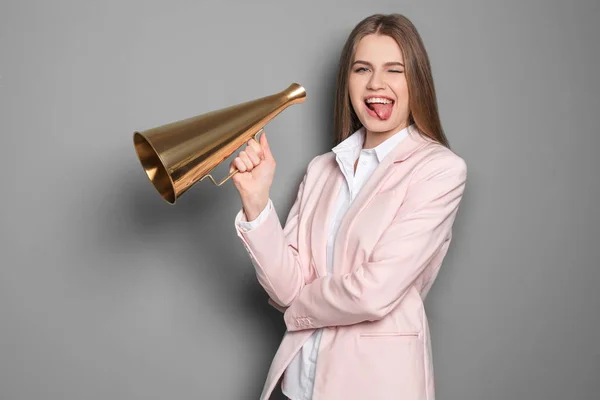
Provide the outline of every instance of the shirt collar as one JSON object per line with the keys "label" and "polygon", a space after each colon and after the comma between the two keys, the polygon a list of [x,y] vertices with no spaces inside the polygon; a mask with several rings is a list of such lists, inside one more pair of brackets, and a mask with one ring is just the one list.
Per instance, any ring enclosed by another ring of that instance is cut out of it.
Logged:
{"label": "shirt collar", "polygon": [[[365,128],[362,127],[356,131],[337,145],[331,149],[337,155],[351,155],[354,160],[363,148],[365,137]],[[407,135],[409,130],[414,124],[396,133],[374,148],[370,149],[363,149],[366,151],[374,151],[379,162],[381,162],[387,154],[399,144]]]}

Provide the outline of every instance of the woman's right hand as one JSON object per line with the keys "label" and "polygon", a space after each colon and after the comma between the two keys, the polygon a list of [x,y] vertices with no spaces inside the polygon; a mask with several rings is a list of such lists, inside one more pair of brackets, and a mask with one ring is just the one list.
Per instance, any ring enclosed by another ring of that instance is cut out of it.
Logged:
{"label": "woman's right hand", "polygon": [[241,151],[235,159],[231,162],[229,171],[230,173],[237,169],[239,171],[231,178],[240,195],[248,220],[252,220],[257,217],[267,204],[269,199],[269,192],[273,181],[276,165],[275,159],[272,154],[264,130],[259,139],[260,145],[253,139],[250,139],[245,149]]}

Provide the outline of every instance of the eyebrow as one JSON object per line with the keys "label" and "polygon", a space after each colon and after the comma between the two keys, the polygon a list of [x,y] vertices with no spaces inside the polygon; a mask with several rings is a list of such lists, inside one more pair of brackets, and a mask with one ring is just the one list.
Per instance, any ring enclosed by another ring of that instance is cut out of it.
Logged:
{"label": "eyebrow", "polygon": [[[387,62],[383,65],[386,66],[399,65],[403,67],[404,67],[404,64],[400,62],[396,61],[391,61],[393,62]],[[353,64],[353,65],[359,63],[367,65],[372,67],[372,64],[366,61],[360,60],[356,60]]]}

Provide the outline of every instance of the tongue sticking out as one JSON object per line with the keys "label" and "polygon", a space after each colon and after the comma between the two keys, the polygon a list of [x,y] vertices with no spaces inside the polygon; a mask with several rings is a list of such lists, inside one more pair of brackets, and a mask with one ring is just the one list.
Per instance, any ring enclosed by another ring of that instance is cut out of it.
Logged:
{"label": "tongue sticking out", "polygon": [[390,116],[392,111],[393,104],[392,103],[384,104],[376,103],[372,103],[371,105],[370,103],[370,108],[375,111],[379,118],[383,120],[387,120]]}

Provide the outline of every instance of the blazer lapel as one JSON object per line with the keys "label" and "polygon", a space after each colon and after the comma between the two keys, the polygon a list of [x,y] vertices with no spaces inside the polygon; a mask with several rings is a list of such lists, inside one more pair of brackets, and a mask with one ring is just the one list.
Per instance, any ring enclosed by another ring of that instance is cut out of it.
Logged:
{"label": "blazer lapel", "polygon": [[[334,208],[344,177],[337,164],[334,156],[326,169],[322,173],[326,175],[316,207],[311,230],[311,243],[312,255],[314,258],[315,270],[319,278],[327,275],[327,258],[326,253],[329,228]],[[323,228],[323,221],[325,225]]]}
{"label": "blazer lapel", "polygon": [[[417,131],[409,128],[407,133],[407,137],[398,144],[381,162],[367,180],[341,221],[334,249],[334,258],[336,265],[342,265],[346,262],[345,258],[348,237],[347,233],[352,228],[352,224],[358,215],[366,206],[378,192],[380,188],[387,179],[394,171],[393,164],[404,161],[421,148],[431,141],[421,137]],[[341,182],[336,182],[336,189],[338,189]],[[330,210],[332,205],[331,201],[327,208]]]}

